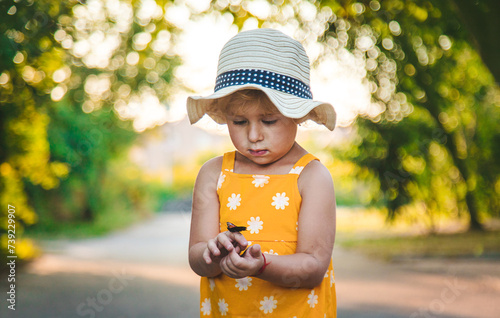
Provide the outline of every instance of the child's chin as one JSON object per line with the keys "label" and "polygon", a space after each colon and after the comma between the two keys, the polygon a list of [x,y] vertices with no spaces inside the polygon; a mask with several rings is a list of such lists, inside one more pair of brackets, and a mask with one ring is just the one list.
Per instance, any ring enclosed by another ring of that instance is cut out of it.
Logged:
{"label": "child's chin", "polygon": [[272,158],[260,156],[259,157],[255,157],[249,158],[250,160],[256,164],[264,166],[264,165],[268,165],[274,162],[274,161]]}

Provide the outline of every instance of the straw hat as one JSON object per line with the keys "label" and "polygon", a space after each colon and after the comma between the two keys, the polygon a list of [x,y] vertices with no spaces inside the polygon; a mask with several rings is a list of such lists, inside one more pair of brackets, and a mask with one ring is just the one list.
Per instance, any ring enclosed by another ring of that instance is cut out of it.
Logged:
{"label": "straw hat", "polygon": [[[277,30],[269,29],[257,29],[239,33],[227,42],[220,53],[215,89],[213,94],[205,97],[197,96],[189,96],[187,102],[187,110],[189,119],[192,124],[198,121],[207,111],[213,101],[242,89],[255,89],[263,91],[282,114],[290,118],[301,118],[310,119],[333,130],[336,122],[336,112],[331,104],[313,100],[310,88],[310,72],[309,59],[302,45],[297,41]],[[226,119],[213,114],[208,115],[218,123],[222,124],[226,123]]]}

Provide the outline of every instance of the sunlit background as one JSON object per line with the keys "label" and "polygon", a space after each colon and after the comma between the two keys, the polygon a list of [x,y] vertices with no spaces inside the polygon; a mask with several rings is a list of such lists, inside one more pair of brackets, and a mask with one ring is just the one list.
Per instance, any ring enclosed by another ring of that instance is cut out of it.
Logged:
{"label": "sunlit background", "polygon": [[[192,20],[192,16],[210,9],[210,1],[178,1],[163,8],[154,1],[140,1],[136,15],[137,22],[145,27],[143,32],[138,32],[131,38],[133,50],[125,55],[116,55],[122,40],[120,35],[130,31],[133,23],[133,9],[131,5],[117,1],[88,1],[85,6],[79,4],[73,8],[75,32],[73,36],[61,29],[55,32],[54,38],[75,57],[80,59],[89,68],[114,70],[126,65],[125,76],[134,77],[141,66],[149,70],[146,81],[163,89],[159,76],[170,66],[152,57],[141,58],[140,52],[149,47],[155,57],[166,55],[179,57],[180,64],[173,73],[176,83],[170,83],[168,100],[161,101],[152,90],[130,95],[130,86],[119,86],[120,95],[129,98],[116,100],[113,107],[122,120],[132,119],[135,131],[141,132],[159,125],[184,119],[186,115],[185,100],[188,95],[207,95],[213,92],[218,55],[223,45],[239,31],[231,13],[211,12]],[[316,6],[307,2],[297,2],[295,10],[290,4],[279,11],[281,20],[293,18],[297,10],[303,23],[307,23],[309,32],[305,33],[297,23],[267,22],[260,26],[279,29],[303,42],[312,61],[317,61],[312,71],[312,85],[316,99],[327,101],[335,105],[338,113],[339,126],[345,127],[351,124],[360,112],[375,117],[384,110],[378,105],[371,102],[372,89],[366,79],[364,57],[357,57],[347,50],[336,39],[326,43],[318,43],[317,39],[324,31],[325,23],[334,16],[330,8],[319,12]],[[99,108],[99,102],[110,89],[113,79],[108,76],[87,76],[84,88],[91,100],[84,103],[83,109],[87,114]],[[246,19],[240,30],[259,28],[259,18],[264,21],[276,14],[277,7],[265,1],[249,1],[244,7],[252,17]],[[375,42],[367,35],[363,35],[355,46],[363,52],[374,50]],[[71,69],[65,66],[53,73],[53,81],[60,84],[71,77]],[[52,101],[61,101],[68,89],[66,85],[58,85],[51,90]],[[151,21],[161,19],[175,27],[175,40],[169,30],[157,30]],[[34,80],[36,73],[31,67],[24,71],[28,80]],[[200,127],[211,130],[210,123],[206,122]],[[385,88],[383,94],[390,95],[390,89]],[[394,32],[400,32],[399,26],[394,26]],[[116,21],[115,25],[109,25],[108,20]],[[156,33],[154,40],[151,33]]]}
{"label": "sunlit background", "polygon": [[330,168],[336,185],[339,204],[375,207],[391,219],[406,218],[434,231],[441,217],[459,220],[469,228],[484,228],[484,222],[498,215],[500,184],[496,159],[498,139],[497,119],[499,99],[495,60],[480,49],[497,45],[493,38],[478,33],[472,20],[465,21],[468,29],[463,27],[459,12],[466,9],[458,4],[390,1],[330,2],[296,0],[292,1],[153,1],[89,0],[62,4],[51,1],[13,3],[4,9],[1,86],[3,143],[2,148],[2,202],[18,201],[22,208],[22,219],[36,231],[49,232],[71,222],[104,222],[119,209],[106,198],[120,198],[121,219],[125,224],[159,209],[170,200],[189,197],[197,171],[204,161],[231,149],[226,129],[206,116],[192,127],[187,123],[185,103],[189,95],[210,95],[213,91],[219,52],[226,41],[239,31],[257,28],[275,28],[302,42],[311,60],[311,82],[314,98],[333,104],[338,114],[337,127],[333,133],[311,122],[301,125],[298,140]]}
{"label": "sunlit background", "polygon": [[[185,105],[188,95],[208,95],[213,92],[219,52],[224,44],[240,31],[258,28],[275,28],[303,43],[311,61],[311,85],[314,99],[331,103],[337,111],[337,127],[333,133],[309,121],[300,126],[298,141],[328,167],[334,180],[339,214],[339,235],[343,247],[366,249],[389,258],[404,254],[499,258],[498,232],[500,212],[500,119],[499,4],[493,0],[471,2],[455,0],[424,1],[418,0],[356,1],[252,0],[90,0],[86,1],[20,0],[0,2],[0,204],[1,256],[9,254],[8,206],[15,206],[17,231],[15,256],[28,261],[42,255],[44,242],[60,238],[71,239],[100,237],[162,215],[180,211],[189,212],[193,184],[199,169],[206,160],[233,149],[225,125],[218,125],[206,116],[193,126],[188,124]],[[353,238],[390,235],[422,235],[422,246],[411,245],[382,248]],[[427,241],[428,235],[448,233],[446,244]],[[428,246],[448,246],[442,251]]]}

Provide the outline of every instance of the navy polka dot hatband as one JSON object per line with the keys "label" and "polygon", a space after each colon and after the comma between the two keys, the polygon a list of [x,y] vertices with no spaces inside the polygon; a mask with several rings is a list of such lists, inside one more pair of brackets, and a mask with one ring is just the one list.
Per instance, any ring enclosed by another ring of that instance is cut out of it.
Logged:
{"label": "navy polka dot hatband", "polygon": [[[246,89],[257,89],[263,91],[282,114],[290,118],[299,118],[310,119],[333,130],[335,126],[336,118],[335,110],[331,104],[313,100],[310,85],[310,76],[309,59],[302,45],[297,41],[277,30],[271,29],[258,29],[254,30],[241,32],[227,42],[220,53],[217,75],[214,92],[212,95],[204,97],[198,96],[189,96],[187,102],[187,111],[191,124],[195,123],[206,114],[214,100],[227,96],[239,90]],[[225,118],[211,114],[207,114],[220,124],[225,124]]]}
{"label": "navy polka dot hatband", "polygon": [[288,76],[268,71],[252,69],[244,69],[242,70],[235,70],[226,72],[217,76],[215,89],[213,90],[216,92],[224,87],[231,86],[249,84],[253,83],[258,85],[294,95],[301,98],[312,99],[312,95],[309,86],[298,80]]}

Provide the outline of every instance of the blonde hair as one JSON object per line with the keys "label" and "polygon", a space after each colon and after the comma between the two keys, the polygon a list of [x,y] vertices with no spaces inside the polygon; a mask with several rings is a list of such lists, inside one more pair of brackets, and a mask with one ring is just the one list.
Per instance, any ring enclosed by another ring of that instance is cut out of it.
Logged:
{"label": "blonde hair", "polygon": [[[256,104],[260,109],[270,114],[280,113],[277,107],[272,102],[266,94],[260,90],[254,89],[243,89],[215,100],[211,103],[207,110],[207,114],[214,118],[221,118],[225,123],[225,118],[227,114],[233,115],[239,113],[244,113],[247,107],[247,103],[251,102]],[[290,118],[297,124],[299,124],[306,120],[307,116],[300,118]]]}

